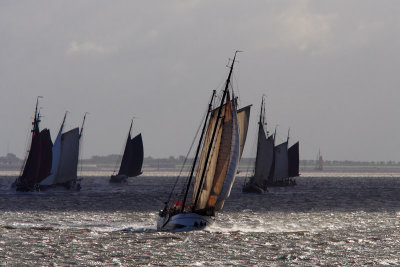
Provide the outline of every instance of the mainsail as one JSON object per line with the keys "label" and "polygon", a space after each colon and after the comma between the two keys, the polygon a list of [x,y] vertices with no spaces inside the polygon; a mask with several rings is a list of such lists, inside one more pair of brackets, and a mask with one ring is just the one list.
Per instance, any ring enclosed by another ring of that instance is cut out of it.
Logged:
{"label": "mainsail", "polygon": [[51,150],[52,144],[50,136],[50,133],[48,129],[39,130],[40,114],[38,111],[38,101],[39,97],[37,99],[33,124],[31,144],[27,158],[26,158],[24,166],[20,176],[18,177],[16,185],[17,185],[17,190],[27,191],[28,190],[33,190],[35,185],[46,177],[50,172],[52,152]]}
{"label": "mainsail", "polygon": [[248,128],[249,122],[250,113],[251,105],[249,105],[247,106],[242,108],[237,111],[237,117],[239,129],[240,139],[239,143],[240,145],[240,154],[239,159],[240,159],[243,153],[245,143],[247,135]]}
{"label": "mainsail", "polygon": [[131,138],[131,134],[132,122],[128,135],[119,171],[117,175],[125,175],[128,177],[134,177],[140,175],[143,163],[144,152],[143,147],[143,143],[141,134],[136,135],[134,138]]}
{"label": "mainsail", "polygon": [[250,182],[256,185],[261,188],[265,187],[265,183],[271,175],[271,171],[273,166],[274,148],[274,141],[273,136],[266,137],[265,131],[263,125],[259,124],[258,138],[257,147],[256,161],[255,165],[254,176],[250,180]]}
{"label": "mainsail", "polygon": [[297,142],[291,146],[288,150],[288,176],[291,177],[295,177],[299,176],[299,142]]}

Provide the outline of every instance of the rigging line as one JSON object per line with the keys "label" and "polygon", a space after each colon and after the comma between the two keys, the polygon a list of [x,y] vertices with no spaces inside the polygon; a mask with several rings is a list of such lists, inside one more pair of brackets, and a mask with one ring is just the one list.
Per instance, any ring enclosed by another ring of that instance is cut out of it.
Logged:
{"label": "rigging line", "polygon": [[181,174],[184,168],[190,153],[192,149],[199,132],[201,128],[203,122],[206,116],[207,112],[208,111],[206,111],[203,116],[200,123],[195,135],[195,136],[192,142],[188,152],[187,153],[183,164],[182,165],[181,169],[178,175],[175,180],[173,187],[169,195],[167,203],[168,202],[169,202],[172,196],[179,179],[180,179]]}

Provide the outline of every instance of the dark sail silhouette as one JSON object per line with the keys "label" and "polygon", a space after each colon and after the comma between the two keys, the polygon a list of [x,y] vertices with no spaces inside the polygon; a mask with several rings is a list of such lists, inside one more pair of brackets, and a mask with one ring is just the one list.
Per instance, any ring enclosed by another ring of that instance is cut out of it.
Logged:
{"label": "dark sail silhouette", "polygon": [[288,149],[288,166],[289,164],[288,171],[289,177],[295,177],[299,176],[299,142],[297,142]]}
{"label": "dark sail silhouette", "polygon": [[31,143],[28,155],[20,175],[14,184],[17,191],[32,191],[36,190],[37,183],[44,179],[50,172],[51,165],[52,151],[52,143],[49,130],[45,129],[41,131],[39,129],[40,115],[38,111],[38,96],[36,104],[34,119],[32,123],[33,127],[31,131],[32,133]]}
{"label": "dark sail silhouette", "polygon": [[246,184],[243,187],[242,191],[246,193],[261,193],[266,190],[266,186],[267,180],[271,177],[271,173],[273,173],[274,153],[274,141],[273,136],[267,137],[264,127],[265,123],[265,103],[263,97],[261,105],[258,134],[257,145],[256,160],[254,168],[254,174]]}
{"label": "dark sail silhouette", "polygon": [[131,131],[133,121],[131,124],[128,135],[126,143],[119,170],[117,175],[112,175],[109,182],[125,182],[128,177],[134,177],[139,175],[142,173],[142,169],[144,154],[143,143],[141,134],[136,135],[134,138],[131,138]]}

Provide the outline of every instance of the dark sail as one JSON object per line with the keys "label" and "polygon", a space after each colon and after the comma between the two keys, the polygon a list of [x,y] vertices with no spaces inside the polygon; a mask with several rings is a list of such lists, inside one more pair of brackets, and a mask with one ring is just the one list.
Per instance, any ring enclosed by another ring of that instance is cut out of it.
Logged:
{"label": "dark sail", "polygon": [[30,149],[22,174],[19,178],[19,183],[28,187],[33,187],[39,174],[40,169],[41,153],[41,140],[39,130],[37,125],[34,125],[34,129],[32,131],[32,140]]}
{"label": "dark sail", "polygon": [[40,182],[47,177],[50,173],[52,162],[52,148],[53,144],[51,140],[50,133],[49,129],[45,129],[40,132],[39,136],[40,136],[41,149],[40,164],[38,176],[36,180],[36,184]]}
{"label": "dark sail", "polygon": [[125,175],[129,177],[140,176],[142,167],[144,154],[143,149],[143,144],[141,134],[137,135],[132,140],[129,132],[127,140],[118,175]]}
{"label": "dark sail", "polygon": [[299,176],[299,142],[297,142],[288,149],[288,162],[289,170],[288,168],[289,177],[295,177]]}

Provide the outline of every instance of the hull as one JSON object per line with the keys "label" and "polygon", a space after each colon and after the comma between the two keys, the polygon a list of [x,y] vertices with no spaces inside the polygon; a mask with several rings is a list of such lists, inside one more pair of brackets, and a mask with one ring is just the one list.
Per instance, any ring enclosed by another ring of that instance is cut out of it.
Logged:
{"label": "hull", "polygon": [[112,175],[110,178],[109,182],[112,183],[126,183],[127,181],[128,176],[124,175]]}
{"label": "hull", "polygon": [[267,181],[266,184],[267,187],[280,187],[291,186],[295,186],[297,184],[295,179],[291,179],[293,178],[290,179],[281,181]]}
{"label": "hull", "polygon": [[162,231],[184,231],[201,230],[205,228],[213,222],[211,218],[207,216],[203,216],[195,213],[181,213],[171,216],[167,214],[163,216],[160,214],[157,220],[157,230]]}
{"label": "hull", "polygon": [[260,194],[264,192],[264,189],[263,189],[257,185],[249,182],[250,183],[245,184],[242,190],[243,193],[255,193]]}
{"label": "hull", "polygon": [[39,185],[37,191],[41,191],[54,190],[52,189],[58,190],[58,189],[74,191],[80,191],[81,187],[80,182],[78,181],[72,180],[74,181],[69,181],[64,183],[60,183],[49,185]]}

